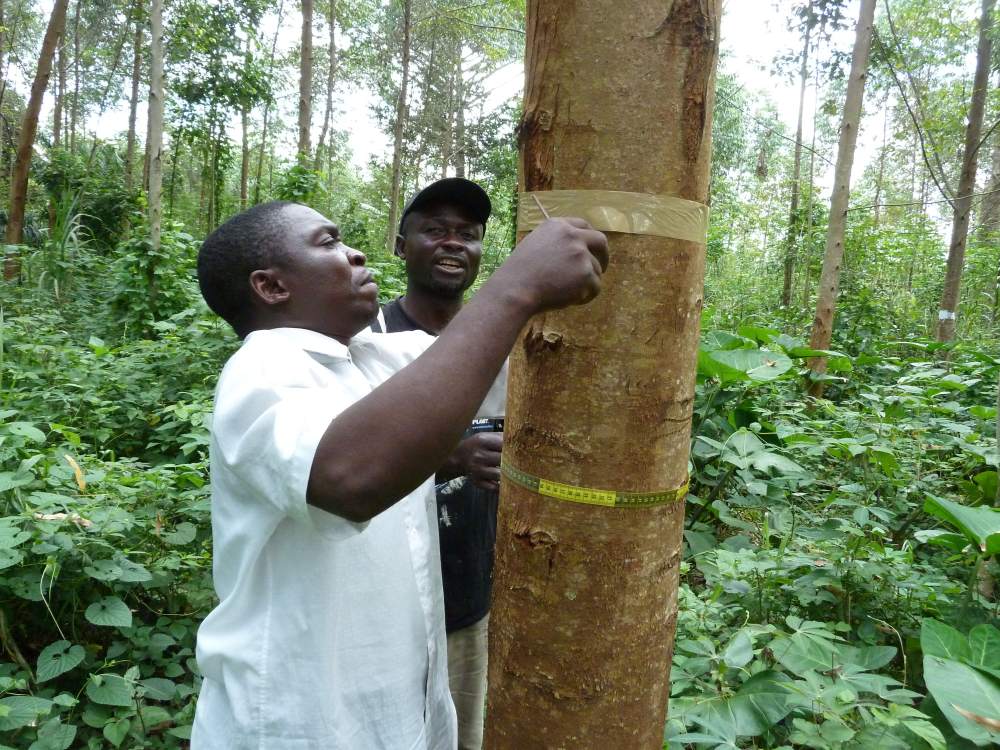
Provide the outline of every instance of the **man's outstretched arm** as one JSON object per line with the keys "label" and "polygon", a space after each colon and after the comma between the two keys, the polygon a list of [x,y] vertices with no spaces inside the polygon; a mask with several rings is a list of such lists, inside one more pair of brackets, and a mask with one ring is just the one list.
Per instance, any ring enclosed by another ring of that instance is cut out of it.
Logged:
{"label": "man's outstretched arm", "polygon": [[427,351],[364,398],[350,406],[330,423],[317,448],[308,482],[307,499],[310,504],[353,521],[367,521],[412,491],[446,461],[484,398],[527,320],[537,312],[588,302],[599,293],[601,276],[608,263],[607,238],[580,219],[556,219],[547,221],[527,237],[466,306],[454,318]]}

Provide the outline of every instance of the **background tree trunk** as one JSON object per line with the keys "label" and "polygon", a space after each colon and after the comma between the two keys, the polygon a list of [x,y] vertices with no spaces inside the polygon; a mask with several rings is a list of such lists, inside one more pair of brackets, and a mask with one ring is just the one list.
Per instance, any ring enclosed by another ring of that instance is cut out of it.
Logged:
{"label": "background tree trunk", "polygon": [[80,0],[76,1],[73,22],[73,47],[74,51],[73,70],[74,86],[70,109],[69,140],[69,148],[72,153],[76,151],[77,124],[79,108],[80,74],[80,45],[79,28],[81,8]]}
{"label": "background tree trunk", "polygon": [[[817,295],[816,310],[811,332],[810,347],[816,349],[828,349],[831,341],[833,321],[838,291],[852,170],[860,121],[872,39],[876,0],[861,0],[860,9],[840,132],[825,250]],[[810,370],[818,375],[825,373],[827,364],[826,358],[809,359]],[[822,381],[814,381],[810,387],[810,394],[820,396],[823,390]]]}
{"label": "background tree trunk", "polygon": [[[253,203],[260,203],[261,188],[263,167],[267,145],[268,128],[271,100],[269,97],[264,106],[261,140],[256,170]],[[280,0],[277,13],[277,22],[268,60],[268,69],[272,69],[274,65],[277,41],[282,24],[284,4],[284,0]]]}
{"label": "background tree trunk", "polygon": [[312,48],[312,28],[313,0],[301,0],[302,19],[298,119],[298,160],[303,165],[308,164],[311,150],[311,138],[310,134],[311,118],[313,53]]}
{"label": "background tree trunk", "polygon": [[808,78],[808,60],[811,37],[811,18],[807,18],[804,33],[804,41],[801,56],[799,76],[800,87],[796,135],[793,161],[793,172],[789,204],[789,219],[786,240],[784,267],[784,277],[781,301],[783,307],[788,308],[791,302],[793,277],[795,264],[796,244],[799,234],[799,204],[801,177],[801,165],[803,126],[806,86]]}
{"label": "background tree trunk", "polygon": [[333,94],[336,78],[337,68],[336,27],[336,0],[329,0],[329,4],[327,20],[328,26],[328,60],[326,98],[323,123],[317,146],[313,168],[315,171],[319,171],[323,163],[323,153],[327,146],[326,141],[330,126],[333,102]]}
{"label": "background tree trunk", "polygon": [[394,134],[389,213],[388,218],[386,247],[390,254],[394,251],[400,207],[402,156],[402,142],[407,114],[407,94],[411,49],[411,28],[412,0],[403,0],[403,11],[401,80],[395,108]]}
{"label": "background tree trunk", "polygon": [[151,310],[156,311],[155,258],[161,246],[161,225],[162,213],[161,198],[162,176],[162,137],[164,106],[163,61],[163,37],[162,20],[163,0],[150,0],[150,22],[151,42],[150,46],[149,131],[147,148],[150,156],[149,165],[148,211],[152,254],[147,265],[147,279]]}
{"label": "background tree trunk", "polygon": [[136,144],[136,125],[141,73],[144,19],[143,18],[143,5],[142,0],[136,0],[134,13],[135,19],[135,29],[131,78],[131,86],[126,155],[125,168],[126,185],[128,190],[132,191],[134,180],[134,167]]}
{"label": "background tree trunk", "polygon": [[954,339],[958,305],[972,202],[972,194],[975,190],[978,157],[989,77],[992,48],[991,32],[995,0],[983,0],[976,65],[963,154],[961,174],[953,202],[953,224],[943,292],[940,305],[937,332],[938,341],[950,341]]}
{"label": "background tree trunk", "polygon": [[[674,632],[684,503],[674,502],[643,509],[595,507],[543,497],[505,479],[502,486],[490,643],[486,745],[489,750],[545,748],[662,748]],[[705,255],[704,243],[635,234],[611,234],[611,258],[602,294],[592,305],[536,316],[512,352],[504,462],[522,471],[564,484],[632,492],[664,491],[684,485],[687,469]],[[721,6],[720,0],[677,0],[666,5],[638,0],[528,0],[525,101],[521,130],[520,187],[524,190],[615,190],[674,196],[705,204],[708,198],[711,119]]]}
{"label": "background tree trunk", "polygon": [[[5,243],[11,245],[16,245],[22,242],[29,167],[38,124],[39,114],[51,72],[54,54],[64,29],[68,0],[55,0],[43,40],[27,106],[22,121],[10,189],[10,202],[8,220],[5,232]],[[6,253],[4,264],[4,278],[11,281],[19,276],[20,267],[19,256]]]}

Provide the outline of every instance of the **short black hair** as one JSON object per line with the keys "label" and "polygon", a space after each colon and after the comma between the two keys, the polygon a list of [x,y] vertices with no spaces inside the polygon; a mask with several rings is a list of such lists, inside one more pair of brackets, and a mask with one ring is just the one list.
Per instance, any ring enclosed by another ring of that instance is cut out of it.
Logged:
{"label": "short black hair", "polygon": [[197,270],[201,293],[211,310],[228,322],[241,338],[251,331],[253,310],[249,277],[253,271],[267,268],[282,261],[287,253],[285,242],[288,223],[282,216],[286,208],[298,204],[288,201],[272,201],[254,206],[232,217],[217,228],[204,240],[198,253]]}

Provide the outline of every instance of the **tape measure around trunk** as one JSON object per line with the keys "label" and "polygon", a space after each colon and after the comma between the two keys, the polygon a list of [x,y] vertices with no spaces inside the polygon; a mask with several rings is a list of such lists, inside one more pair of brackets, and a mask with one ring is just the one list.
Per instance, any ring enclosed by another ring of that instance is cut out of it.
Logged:
{"label": "tape measure around trunk", "polygon": [[670,503],[682,501],[688,492],[689,481],[685,481],[683,485],[672,490],[643,493],[595,489],[565,484],[533,476],[514,467],[502,460],[501,465],[501,474],[513,482],[540,495],[574,503],[621,508],[645,508]]}

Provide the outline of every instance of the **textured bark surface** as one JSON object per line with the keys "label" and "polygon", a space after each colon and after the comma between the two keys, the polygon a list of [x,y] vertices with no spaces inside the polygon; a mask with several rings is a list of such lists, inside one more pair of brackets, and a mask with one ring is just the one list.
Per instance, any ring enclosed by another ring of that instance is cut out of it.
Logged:
{"label": "textured bark surface", "polygon": [[[15,162],[11,179],[8,221],[5,232],[6,244],[19,245],[22,240],[29,168],[36,134],[40,110],[51,72],[55,49],[65,27],[68,0],[55,0],[41,47],[29,99],[21,124]],[[19,276],[19,261],[16,255],[7,255],[4,264],[4,278],[11,281]]]}
{"label": "textured bark surface", "polygon": [[803,48],[800,57],[799,81],[800,81],[798,110],[793,163],[793,175],[790,189],[789,212],[789,219],[786,237],[784,268],[784,276],[781,300],[782,307],[788,308],[791,302],[796,250],[796,242],[799,236],[799,201],[801,190],[801,169],[803,126],[806,86],[808,79],[808,59],[811,40],[811,25],[807,22],[804,32]]}
{"label": "textured bark surface", "polygon": [[943,292],[939,309],[952,317],[938,320],[937,339],[942,342],[954,340],[961,281],[972,206],[972,194],[975,190],[979,150],[992,55],[992,29],[995,0],[983,0],[982,5],[976,67],[967,125],[961,172],[958,186],[953,203],[953,223]]}
{"label": "textured bark surface", "polygon": [[[825,250],[817,295],[817,304],[811,332],[810,348],[824,350],[829,349],[840,276],[852,170],[860,121],[874,26],[874,15],[876,0],[862,0],[860,8],[840,132]],[[809,366],[814,373],[821,374],[826,371],[827,358],[809,359]],[[823,388],[822,380],[811,384],[810,393],[815,396],[821,396]]]}
{"label": "textured bark surface", "polygon": [[401,79],[395,107],[393,150],[390,195],[390,210],[387,224],[386,247],[390,254],[394,251],[397,226],[399,220],[403,149],[402,142],[408,112],[407,97],[411,49],[412,13],[412,0],[403,0],[403,17],[401,51]]}
{"label": "textured bark surface", "polygon": [[[586,506],[543,497],[505,481],[502,486],[490,638],[489,689],[485,746],[492,750],[542,748],[661,748],[677,607],[678,568],[684,510],[682,502],[639,511]],[[535,317],[512,352],[504,459],[519,469],[550,480],[589,487],[627,491],[667,490],[683,484],[686,475],[704,267],[704,245],[648,236],[613,234],[603,294],[590,305]],[[677,0],[663,4],[612,0],[528,0],[525,114],[521,126],[521,189],[536,191],[568,189],[616,190],[670,195],[705,203],[708,193],[711,115],[720,8],[719,0]]]}
{"label": "textured bark surface", "polygon": [[301,28],[300,69],[298,111],[298,160],[304,166],[308,164],[311,150],[312,71],[313,62],[312,41],[312,26],[313,4],[312,0],[301,0],[302,24]]}

